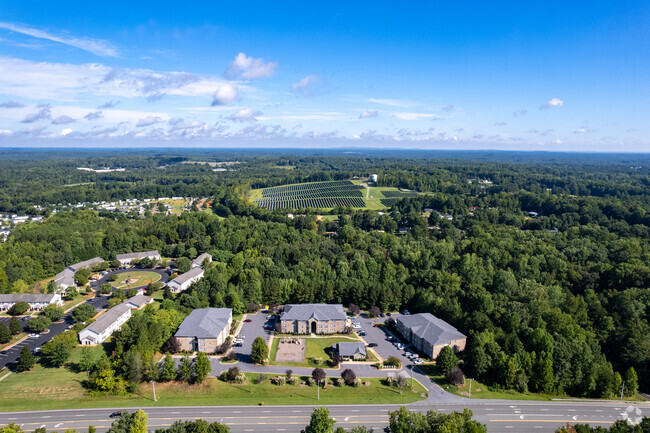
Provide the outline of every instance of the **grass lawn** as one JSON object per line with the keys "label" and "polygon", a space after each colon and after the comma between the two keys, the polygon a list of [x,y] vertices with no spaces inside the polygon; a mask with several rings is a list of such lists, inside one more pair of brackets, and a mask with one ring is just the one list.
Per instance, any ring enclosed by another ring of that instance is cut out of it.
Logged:
{"label": "grass lawn", "polygon": [[[5,411],[68,409],[83,407],[129,407],[227,405],[257,405],[263,403],[267,405],[307,404],[350,404],[362,401],[371,404],[405,404],[423,399],[422,394],[427,392],[420,384],[415,383],[415,391],[405,388],[402,395],[396,388],[385,386],[379,378],[365,379],[371,382],[370,386],[362,386],[358,388],[329,386],[320,390],[320,401],[316,401],[316,387],[293,385],[276,386],[268,382],[257,384],[239,385],[225,383],[211,377],[201,385],[191,385],[176,382],[164,383],[156,383],[157,402],[153,401],[152,385],[148,383],[141,385],[135,394],[128,396],[89,396],[81,385],[87,376],[84,372],[78,373],[65,367],[53,369],[36,365],[31,371],[23,373],[13,373],[0,382],[0,407]],[[79,360],[80,348],[76,348],[71,358],[74,363]],[[93,347],[98,353],[102,351],[103,347]],[[257,378],[258,374],[251,374],[248,378]]]}
{"label": "grass lawn", "polygon": [[[157,273],[144,270],[134,270],[127,272],[116,274],[119,276],[118,280],[111,282],[114,287],[120,289],[129,289],[148,285],[161,279],[161,276]],[[128,278],[131,281],[127,281]]]}
{"label": "grass lawn", "polygon": [[87,295],[83,295],[79,294],[71,300],[70,301],[66,301],[62,307],[66,311],[84,302],[91,297]]}
{"label": "grass lawn", "polygon": [[184,199],[170,199],[166,200],[161,200],[162,203],[169,205],[172,207],[172,213],[177,214],[179,214],[183,212],[184,205],[185,206],[188,202],[188,200]]}
{"label": "grass lawn", "polygon": [[[548,401],[559,396],[530,393],[520,393],[513,390],[492,390],[487,386],[475,380],[472,380],[472,386],[471,399],[497,399],[520,400],[531,400]],[[465,384],[460,387],[451,384],[440,374],[433,364],[422,364],[417,367],[444,389],[449,392],[456,395],[465,397],[469,397],[469,379],[466,379]]]}
{"label": "grass lawn", "polygon": [[[323,361],[320,367],[332,367],[331,360],[329,354],[330,349],[333,344],[341,342],[360,341],[354,338],[348,338],[340,336],[335,337],[315,338],[306,337],[305,362],[276,362],[275,360],[277,353],[280,337],[275,336],[273,340],[269,357],[271,365],[282,365],[298,367],[316,367],[320,366],[314,360],[320,357]],[[295,336],[290,337],[295,338]]]}

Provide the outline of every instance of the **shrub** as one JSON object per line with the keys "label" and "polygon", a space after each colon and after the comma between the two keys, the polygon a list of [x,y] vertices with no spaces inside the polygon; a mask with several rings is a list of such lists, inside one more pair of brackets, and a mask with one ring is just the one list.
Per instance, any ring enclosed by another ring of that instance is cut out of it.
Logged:
{"label": "shrub", "polygon": [[391,366],[396,368],[400,368],[402,364],[400,359],[394,356],[391,356],[384,361],[384,366]]}
{"label": "shrub", "polygon": [[352,384],[353,387],[359,387],[362,383],[361,379],[359,378],[355,378]]}
{"label": "shrub", "polygon": [[287,379],[287,383],[291,385],[293,385],[297,384],[298,380],[299,379],[295,376],[291,376],[293,377]]}
{"label": "shrub", "polygon": [[369,311],[369,315],[374,318],[379,316],[381,314],[381,310],[376,306],[372,306]]}
{"label": "shrub", "polygon": [[465,380],[465,377],[463,373],[459,367],[455,366],[445,373],[445,377],[450,383],[454,385],[459,386],[463,384]]}
{"label": "shrub", "polygon": [[224,360],[229,361],[234,361],[238,359],[236,353],[235,353],[231,351],[224,357]]}
{"label": "shrub", "polygon": [[265,374],[259,374],[259,378],[254,382],[258,384],[264,383],[267,379],[267,375]]}
{"label": "shrub", "polygon": [[349,369],[345,369],[341,374],[341,376],[345,382],[347,386],[353,386],[356,379],[356,375],[353,370]]}
{"label": "shrub", "polygon": [[312,386],[315,385],[316,382],[314,378],[312,377],[308,377],[306,381],[306,383],[308,386]]}
{"label": "shrub", "polygon": [[285,376],[273,376],[275,377],[271,377],[270,382],[276,385],[285,385],[286,381],[287,381]]}
{"label": "shrub", "polygon": [[335,378],[333,382],[335,386],[341,387],[345,382],[344,381],[342,378]]}
{"label": "shrub", "polygon": [[319,357],[315,358],[313,358],[314,365],[321,366],[323,362],[323,358]]}

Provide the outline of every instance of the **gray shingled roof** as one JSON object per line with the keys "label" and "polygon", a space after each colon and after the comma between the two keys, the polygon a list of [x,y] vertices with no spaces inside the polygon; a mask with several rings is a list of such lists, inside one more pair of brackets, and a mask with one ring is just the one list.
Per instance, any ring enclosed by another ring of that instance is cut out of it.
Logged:
{"label": "gray shingled roof", "polygon": [[72,286],[76,285],[74,280],[75,272],[69,268],[66,268],[61,272],[55,275],[54,282],[60,285]]}
{"label": "gray shingled roof", "polygon": [[0,302],[25,302],[29,303],[36,302],[44,302],[51,303],[55,296],[54,294],[0,294]]}
{"label": "gray shingled roof", "polygon": [[205,308],[193,310],[189,316],[183,321],[175,335],[177,337],[217,338],[222,331],[228,326],[228,321],[232,316],[232,310],[228,308]]}
{"label": "gray shingled roof", "polygon": [[119,260],[130,259],[140,259],[151,256],[160,256],[159,252],[156,250],[151,251],[120,254],[116,255],[116,258],[119,262]]}
{"label": "gray shingled roof", "polygon": [[357,354],[361,354],[366,357],[366,352],[365,345],[361,342],[340,342],[332,346],[336,350],[340,356],[349,357],[353,357]]}
{"label": "gray shingled roof", "polygon": [[211,262],[212,258],[212,257],[210,254],[204,253],[200,255],[195,259],[194,259],[192,263],[195,265],[202,266],[203,262],[206,258],[209,258]]}
{"label": "gray shingled roof", "polygon": [[182,274],[175,278],[172,282],[175,281],[179,284],[182,284],[199,275],[204,272],[202,268],[193,268],[187,272]]}
{"label": "gray shingled roof", "polygon": [[402,323],[413,332],[413,334],[433,345],[448,344],[449,342],[465,338],[467,337],[461,333],[455,328],[443,320],[436,317],[429,313],[421,313],[412,315],[398,316],[397,321]]}
{"label": "gray shingled roof", "polygon": [[111,325],[119,319],[123,315],[132,308],[124,303],[122,303],[112,308],[102,315],[95,321],[91,324],[85,328],[94,332],[97,334],[101,334],[103,332]]}
{"label": "gray shingled roof", "polygon": [[125,302],[136,306],[138,308],[139,308],[151,302],[152,300],[153,299],[144,295],[137,295],[127,299]]}
{"label": "gray shingled roof", "polygon": [[345,320],[347,317],[341,304],[287,304],[281,316],[281,320],[296,320],[303,321],[313,318],[319,321],[332,320]]}
{"label": "gray shingled roof", "polygon": [[81,269],[90,267],[96,264],[104,262],[104,259],[100,257],[96,257],[91,259],[70,265],[68,268],[75,272],[79,271]]}

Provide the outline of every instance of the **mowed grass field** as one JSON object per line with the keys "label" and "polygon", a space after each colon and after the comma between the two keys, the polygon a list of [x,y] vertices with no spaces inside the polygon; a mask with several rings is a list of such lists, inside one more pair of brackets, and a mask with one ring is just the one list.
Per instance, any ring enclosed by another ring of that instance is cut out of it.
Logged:
{"label": "mowed grass field", "polygon": [[148,285],[161,279],[161,276],[157,273],[144,270],[136,270],[118,274],[119,279],[110,283],[115,287],[119,289],[130,289]]}
{"label": "mowed grass field", "polygon": [[[320,388],[320,401],[316,400],[316,388],[300,384],[279,386],[266,381],[261,384],[254,383],[259,374],[248,374],[249,384],[243,385],[229,384],[210,377],[202,384],[190,384],[175,382],[156,382],[157,403],[153,401],[153,391],[150,383],[143,383],[133,395],[123,396],[99,395],[94,396],[88,395],[82,384],[87,378],[87,373],[75,370],[80,357],[81,347],[76,347],[67,366],[59,368],[44,368],[38,364],[30,371],[22,373],[12,373],[0,382],[0,407],[4,411],[67,409],[82,407],[127,407],[229,405],[275,405],[298,404],[310,405],[317,404],[352,404],[361,400],[368,403],[385,404],[405,404],[423,399],[426,390],[417,382],[414,391],[405,388],[400,396],[398,389],[387,386],[378,378],[366,379],[372,384],[355,388],[345,386],[339,387],[328,385],[326,389]],[[104,349],[101,345],[92,348],[98,358]]]}

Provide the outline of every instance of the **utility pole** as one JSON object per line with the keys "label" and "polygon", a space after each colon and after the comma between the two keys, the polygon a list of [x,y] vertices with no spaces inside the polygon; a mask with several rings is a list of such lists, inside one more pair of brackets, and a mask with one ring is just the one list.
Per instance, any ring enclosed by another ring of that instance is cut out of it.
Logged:
{"label": "utility pole", "polygon": [[321,380],[317,381],[317,400],[319,400],[320,383],[320,381]]}
{"label": "utility pole", "polygon": [[155,381],[152,380],[151,382],[153,387],[154,402],[157,401],[156,396],[155,385]]}
{"label": "utility pole", "polygon": [[469,382],[470,380],[469,389],[469,398],[471,398],[471,392],[472,384],[472,380],[470,377]]}
{"label": "utility pole", "polygon": [[625,381],[623,381],[622,384],[621,396],[620,399],[623,400],[623,396],[624,392]]}
{"label": "utility pole", "polygon": [[411,388],[413,388],[413,375],[414,365],[411,365]]}

